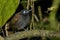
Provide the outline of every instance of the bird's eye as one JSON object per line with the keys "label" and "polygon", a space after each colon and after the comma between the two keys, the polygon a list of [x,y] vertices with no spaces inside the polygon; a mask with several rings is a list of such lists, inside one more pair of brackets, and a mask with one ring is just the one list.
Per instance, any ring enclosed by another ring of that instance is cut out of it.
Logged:
{"label": "bird's eye", "polygon": [[24,14],[29,12],[27,11],[23,11]]}
{"label": "bird's eye", "polygon": [[26,11],[23,11],[23,13],[26,13]]}

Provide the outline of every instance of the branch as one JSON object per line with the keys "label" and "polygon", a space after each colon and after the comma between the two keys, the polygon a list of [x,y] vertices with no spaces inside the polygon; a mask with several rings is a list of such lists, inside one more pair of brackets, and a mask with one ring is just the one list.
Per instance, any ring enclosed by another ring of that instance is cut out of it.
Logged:
{"label": "branch", "polygon": [[4,39],[7,40],[16,40],[26,38],[30,37],[34,37],[37,36],[38,38],[38,36],[51,37],[56,37],[60,38],[60,33],[54,32],[54,31],[42,30],[30,30],[28,31],[18,32],[14,34],[10,35]]}

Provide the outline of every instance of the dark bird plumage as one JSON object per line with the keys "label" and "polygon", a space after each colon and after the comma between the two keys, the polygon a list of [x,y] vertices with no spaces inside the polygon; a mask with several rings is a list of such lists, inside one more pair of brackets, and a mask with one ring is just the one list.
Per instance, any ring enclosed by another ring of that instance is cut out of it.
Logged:
{"label": "dark bird plumage", "polygon": [[25,27],[29,24],[30,20],[30,11],[33,11],[31,10],[27,10],[23,9],[23,10],[15,14],[12,18],[10,22],[8,22],[8,23],[10,27],[15,29],[16,30],[24,29],[24,27]]}

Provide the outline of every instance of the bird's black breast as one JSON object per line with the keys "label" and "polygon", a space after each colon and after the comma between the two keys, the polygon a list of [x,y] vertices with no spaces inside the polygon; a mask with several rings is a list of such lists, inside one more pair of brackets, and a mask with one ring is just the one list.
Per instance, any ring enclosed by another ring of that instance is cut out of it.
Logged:
{"label": "bird's black breast", "polygon": [[17,30],[21,29],[25,29],[23,28],[26,27],[28,24],[30,20],[30,16],[29,15],[23,16],[25,15],[20,15],[20,19],[16,22],[15,26]]}

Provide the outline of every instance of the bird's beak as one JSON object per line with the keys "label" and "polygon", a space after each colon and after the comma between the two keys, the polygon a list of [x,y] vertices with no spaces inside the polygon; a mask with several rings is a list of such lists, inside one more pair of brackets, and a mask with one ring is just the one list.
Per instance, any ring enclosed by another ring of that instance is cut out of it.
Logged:
{"label": "bird's beak", "polygon": [[33,10],[31,9],[28,11],[31,12]]}

